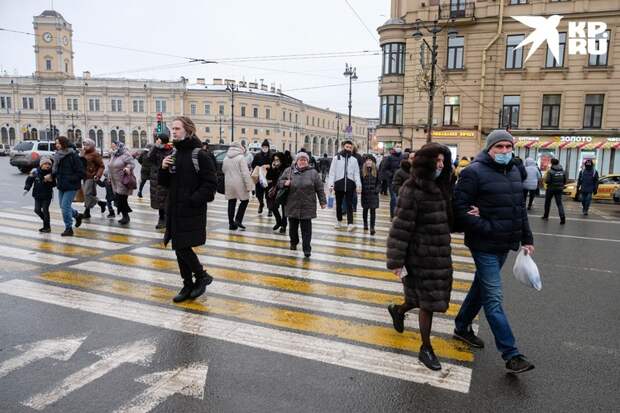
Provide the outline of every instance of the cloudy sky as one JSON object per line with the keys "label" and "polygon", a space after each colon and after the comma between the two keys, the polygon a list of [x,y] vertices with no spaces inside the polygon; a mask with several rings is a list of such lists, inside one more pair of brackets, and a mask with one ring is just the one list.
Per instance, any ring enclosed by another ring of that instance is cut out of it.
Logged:
{"label": "cloudy sky", "polygon": [[[380,74],[380,56],[372,53],[379,50],[377,29],[389,16],[390,0],[124,0],[89,1],[53,0],[53,6],[74,28],[75,74],[88,70],[95,76],[165,79],[170,80],[184,76],[192,81],[197,77],[257,80],[282,86],[283,91],[312,105],[347,112],[348,84],[342,73],[347,62],[356,66],[359,79],[353,89],[353,115],[378,117],[377,79]],[[9,74],[31,75],[35,69],[32,36],[0,31],[0,70]],[[0,28],[32,33],[32,17],[50,8],[50,0],[0,0]],[[217,64],[187,64],[188,60],[180,57],[200,58],[221,61]],[[115,46],[105,48],[91,43]],[[141,50],[129,51],[121,48]]]}

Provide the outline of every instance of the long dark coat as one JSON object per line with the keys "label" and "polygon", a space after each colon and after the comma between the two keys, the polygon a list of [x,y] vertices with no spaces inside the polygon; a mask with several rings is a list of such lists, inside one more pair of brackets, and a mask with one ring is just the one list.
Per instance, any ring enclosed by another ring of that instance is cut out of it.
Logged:
{"label": "long dark coat", "polygon": [[192,149],[201,147],[201,141],[194,136],[175,143],[176,153],[176,173],[170,173],[168,169],[164,170],[160,167],[158,180],[159,184],[169,188],[166,216],[166,232],[164,236],[164,245],[172,240],[172,248],[176,250],[203,245],[206,240],[207,202],[214,198],[216,191],[216,170],[211,159],[205,151],[201,150],[198,154],[200,173],[196,172],[192,159]]}
{"label": "long dark coat", "polygon": [[379,208],[379,194],[381,190],[381,183],[378,176],[374,176],[370,173],[365,177],[361,176],[362,187],[361,200],[362,208],[366,208],[373,209]]}
{"label": "long dark coat", "polygon": [[147,157],[152,166],[150,170],[149,184],[150,192],[150,204],[152,209],[164,209],[166,206],[166,201],[168,194],[168,188],[158,183],[158,176],[161,165],[164,158],[173,152],[172,145],[162,145],[162,147],[158,147],[154,146],[148,153]]}
{"label": "long dark coat", "polygon": [[[391,270],[406,267],[408,274],[403,280],[407,302],[422,309],[433,312],[444,312],[448,309],[452,285],[453,265],[452,267],[450,224],[451,219],[449,191],[442,191],[431,175],[435,169],[434,164],[422,159],[422,163],[428,164],[417,168],[414,162],[414,176],[405,183],[401,189],[397,202],[397,206],[387,242],[387,268]],[[446,158],[445,166],[440,179],[445,178],[447,183],[451,174],[449,155],[443,154]],[[421,171],[430,165],[431,171]]]}

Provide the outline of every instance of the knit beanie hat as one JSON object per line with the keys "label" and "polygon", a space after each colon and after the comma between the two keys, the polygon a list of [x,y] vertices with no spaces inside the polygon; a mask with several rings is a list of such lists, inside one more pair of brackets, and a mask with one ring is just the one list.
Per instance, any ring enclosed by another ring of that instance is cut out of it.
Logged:
{"label": "knit beanie hat", "polygon": [[295,159],[296,161],[301,158],[304,158],[309,161],[309,155],[305,152],[298,152]]}
{"label": "knit beanie hat", "polygon": [[507,131],[503,129],[498,129],[493,131],[488,135],[486,139],[485,150],[487,152],[497,143],[502,141],[506,141],[514,143],[514,139],[512,135]]}
{"label": "knit beanie hat", "polygon": [[51,158],[47,157],[42,157],[40,160],[39,165],[41,166],[47,163],[48,164],[51,166],[52,165],[52,161]]}
{"label": "knit beanie hat", "polygon": [[270,144],[268,140],[266,139],[262,142],[261,147],[268,147],[269,149],[270,145]]}

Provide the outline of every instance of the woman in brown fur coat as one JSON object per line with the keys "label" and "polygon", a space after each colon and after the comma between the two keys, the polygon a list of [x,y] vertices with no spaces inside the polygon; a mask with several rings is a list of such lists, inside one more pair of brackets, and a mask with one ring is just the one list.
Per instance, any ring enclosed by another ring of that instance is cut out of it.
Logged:
{"label": "woman in brown fur coat", "polygon": [[[452,191],[452,165],[449,148],[436,143],[428,143],[416,152],[412,165],[410,179],[401,187],[394,219],[390,231],[387,243],[387,267],[403,279],[405,298],[405,303],[400,305],[390,305],[388,309],[393,320],[395,329],[399,332],[404,331],[404,314],[414,308],[419,308],[419,324],[422,342],[419,354],[420,361],[430,369],[439,370],[441,366],[433,351],[430,339],[433,312],[446,312],[449,306],[452,283],[451,237],[450,232],[452,217],[451,197]],[[402,277],[404,269],[407,275]]]}

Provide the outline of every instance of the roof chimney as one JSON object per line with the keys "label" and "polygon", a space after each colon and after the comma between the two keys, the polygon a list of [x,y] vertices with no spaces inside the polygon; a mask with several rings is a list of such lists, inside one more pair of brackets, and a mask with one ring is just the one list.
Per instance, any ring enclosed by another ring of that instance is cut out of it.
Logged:
{"label": "roof chimney", "polygon": [[205,85],[205,78],[197,78],[196,81],[197,84],[201,85]]}
{"label": "roof chimney", "polygon": [[223,85],[223,80],[220,78],[214,78],[213,80],[213,84],[216,85]]}
{"label": "roof chimney", "polygon": [[250,82],[249,84],[249,88],[252,89],[257,89],[258,87],[258,83],[256,82]]}
{"label": "roof chimney", "polygon": [[91,75],[90,71],[84,71],[83,74],[83,79],[87,80],[91,79]]}

